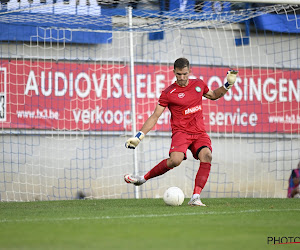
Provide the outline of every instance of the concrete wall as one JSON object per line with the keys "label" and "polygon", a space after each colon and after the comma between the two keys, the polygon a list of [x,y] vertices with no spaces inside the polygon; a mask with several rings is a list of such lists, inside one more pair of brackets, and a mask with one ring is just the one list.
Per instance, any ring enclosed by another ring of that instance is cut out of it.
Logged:
{"label": "concrete wall", "polygon": [[[1,151],[5,151],[1,175],[1,200],[35,200],[74,199],[81,190],[88,196],[95,198],[133,198],[135,190],[133,186],[125,183],[123,179],[124,174],[134,172],[134,151],[124,148],[126,137],[122,135],[109,136],[103,135],[99,136],[89,135],[81,136],[67,135],[59,136],[55,134],[49,136],[35,135],[8,135],[2,136]],[[286,197],[287,182],[291,169],[297,165],[298,161],[296,156],[299,152],[299,139],[290,139],[260,138],[256,139],[248,138],[224,138],[212,136],[213,152],[212,168],[209,180],[203,192],[201,197]],[[149,181],[138,189],[141,198],[161,197],[168,186],[177,186],[183,189],[184,193],[188,198],[192,193],[194,180],[199,164],[188,150],[188,159],[178,167],[162,176]],[[157,136],[151,135],[146,137],[137,149],[138,163],[140,174],[144,174],[159,162],[167,157],[170,145],[170,136]]]}

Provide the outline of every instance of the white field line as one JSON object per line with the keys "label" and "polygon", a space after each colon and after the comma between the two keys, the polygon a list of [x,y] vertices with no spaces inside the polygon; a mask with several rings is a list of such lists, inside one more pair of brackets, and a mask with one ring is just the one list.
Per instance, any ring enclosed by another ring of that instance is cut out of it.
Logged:
{"label": "white field line", "polygon": [[19,222],[17,223],[36,222],[42,222],[46,221],[47,222],[68,221],[91,220],[108,220],[115,219],[150,218],[171,217],[180,216],[184,216],[207,215],[230,215],[248,213],[272,212],[279,212],[296,211],[300,211],[300,207],[299,209],[256,209],[236,211],[226,212],[205,211],[201,211],[188,213],[183,213],[161,214],[137,214],[121,216],[105,216],[87,217],[83,217],[49,218],[44,218],[28,219],[28,218],[12,220],[10,219],[2,219],[1,218],[0,223],[14,223]]}

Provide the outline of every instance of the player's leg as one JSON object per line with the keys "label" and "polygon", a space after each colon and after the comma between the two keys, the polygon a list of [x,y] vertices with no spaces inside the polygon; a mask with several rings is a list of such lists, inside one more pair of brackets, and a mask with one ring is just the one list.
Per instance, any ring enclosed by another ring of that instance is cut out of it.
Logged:
{"label": "player's leg", "polygon": [[208,179],[210,173],[212,157],[212,151],[210,138],[206,135],[203,135],[199,137],[199,138],[196,142],[192,144],[191,149],[195,159],[199,159],[200,161],[200,165],[195,178],[195,182],[193,194],[191,199],[189,203],[189,205],[194,206],[204,206],[206,205],[202,203],[200,199],[200,195]]}
{"label": "player's leg", "polygon": [[207,147],[203,147],[200,152],[199,151],[198,157],[200,161],[200,165],[197,173],[195,179],[195,185],[193,194],[200,194],[204,187],[208,179],[210,172],[211,167],[212,155],[210,149]]}
{"label": "player's leg", "polygon": [[195,179],[195,184],[193,194],[191,199],[188,204],[191,206],[207,206],[200,201],[200,195],[208,179],[210,173],[211,165],[211,160],[212,158],[210,149],[207,147],[203,147],[199,153],[200,165],[197,173]]}
{"label": "player's leg", "polygon": [[182,152],[173,152],[170,154],[170,158],[162,160],[161,162],[154,167],[147,173],[143,176],[134,176],[130,174],[124,175],[124,179],[127,183],[131,183],[137,186],[141,185],[150,179],[164,174],[175,167],[179,166],[180,164],[183,160],[185,156],[186,155]]}
{"label": "player's leg", "polygon": [[300,192],[300,187],[297,187],[293,189],[291,193],[291,198],[293,198],[297,197],[298,199],[299,195],[298,195]]}
{"label": "player's leg", "polygon": [[138,186],[141,185],[150,179],[161,175],[164,174],[175,167],[179,166],[184,159],[186,159],[186,152],[190,142],[184,137],[187,136],[183,133],[177,133],[172,136],[172,141],[169,153],[170,157],[171,158],[165,159],[163,160],[154,167],[147,173],[143,176],[135,176],[131,174],[124,175],[124,179],[127,183],[131,183]]}
{"label": "player's leg", "polygon": [[184,153],[182,152],[173,152],[170,154],[170,158],[166,159],[165,159],[158,164],[153,168],[146,174],[143,177],[146,181],[152,178],[162,175],[175,167],[179,166],[183,160],[184,158]]}

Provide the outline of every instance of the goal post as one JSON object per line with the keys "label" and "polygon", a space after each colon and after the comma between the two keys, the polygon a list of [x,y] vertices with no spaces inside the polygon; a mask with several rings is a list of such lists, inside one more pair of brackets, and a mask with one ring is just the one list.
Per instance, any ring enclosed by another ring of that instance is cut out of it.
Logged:
{"label": "goal post", "polygon": [[168,156],[170,145],[170,114],[167,109],[159,119],[153,130],[148,133],[135,151],[124,148],[125,141],[137,132],[153,111],[162,90],[174,82],[173,64],[176,59],[183,56],[190,60],[193,78],[202,78],[212,90],[225,83],[227,70],[231,68],[239,70],[236,85],[219,101],[203,100],[203,111],[207,131],[212,140],[213,156],[211,174],[201,197],[286,197],[288,181],[292,169],[297,167],[300,157],[300,70],[299,66],[300,40],[300,6],[293,1],[250,1],[264,4],[260,5],[250,4],[246,1],[165,1],[109,1],[103,2],[87,1],[44,1],[11,0],[0,6],[0,201],[64,200],[69,199],[161,198],[168,187],[177,186],[183,190],[186,197],[190,197],[199,163],[187,152],[187,160],[173,170],[138,187],[126,184],[123,179],[124,174],[137,172],[142,175]]}

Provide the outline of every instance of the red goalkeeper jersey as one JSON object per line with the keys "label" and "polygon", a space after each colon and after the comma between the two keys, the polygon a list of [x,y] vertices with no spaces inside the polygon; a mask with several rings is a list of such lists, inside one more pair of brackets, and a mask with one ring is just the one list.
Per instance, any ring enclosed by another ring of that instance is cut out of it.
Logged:
{"label": "red goalkeeper jersey", "polygon": [[158,102],[162,107],[168,107],[171,113],[171,123],[172,133],[179,131],[185,132],[189,134],[196,134],[206,132],[204,123],[203,119],[202,102],[202,96],[209,91],[208,87],[202,80],[198,79],[190,79],[189,84],[185,87],[181,87],[175,83],[174,83],[164,90],[161,95]]}

